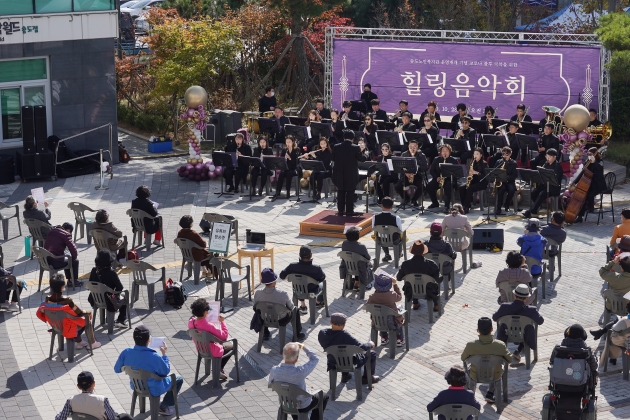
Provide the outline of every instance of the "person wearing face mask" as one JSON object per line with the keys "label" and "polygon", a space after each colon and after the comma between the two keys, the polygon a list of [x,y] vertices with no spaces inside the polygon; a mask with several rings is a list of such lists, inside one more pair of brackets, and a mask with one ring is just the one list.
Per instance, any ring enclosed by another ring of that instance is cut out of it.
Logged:
{"label": "person wearing face mask", "polygon": [[273,111],[276,106],[277,106],[277,102],[275,96],[275,91],[272,86],[268,86],[265,90],[265,94],[259,100],[259,111],[262,115],[264,112]]}
{"label": "person wearing face mask", "polygon": [[412,206],[419,207],[418,199],[420,198],[423,191],[423,173],[428,167],[426,156],[420,151],[416,139],[411,139],[408,144],[408,150],[402,153],[400,157],[412,157],[416,159],[417,165],[417,172],[414,174],[406,173],[401,176],[395,187],[396,192],[402,197],[405,203],[408,203],[409,199],[405,194],[405,190],[413,184],[416,188],[414,194],[411,198]]}
{"label": "person wearing face mask", "polygon": [[365,116],[364,124],[360,125],[360,131],[363,132],[366,142],[368,148],[374,155],[378,155],[378,143],[376,139],[376,132],[378,128],[374,120],[374,115],[371,113]]}
{"label": "person wearing face mask", "polygon": [[365,104],[367,108],[369,108],[373,99],[378,99],[377,95],[371,91],[371,84],[367,83],[364,86],[364,91],[361,95],[361,99]]}
{"label": "person wearing face mask", "polygon": [[595,197],[607,189],[604,175],[604,171],[602,158],[596,147],[588,149],[587,161],[584,165],[584,168],[574,181],[567,187],[570,189],[578,184],[585,170],[592,172],[590,186],[587,194],[585,203],[582,207],[578,216],[573,223],[579,223],[583,221],[583,217],[587,209],[590,212],[594,212],[594,205]]}

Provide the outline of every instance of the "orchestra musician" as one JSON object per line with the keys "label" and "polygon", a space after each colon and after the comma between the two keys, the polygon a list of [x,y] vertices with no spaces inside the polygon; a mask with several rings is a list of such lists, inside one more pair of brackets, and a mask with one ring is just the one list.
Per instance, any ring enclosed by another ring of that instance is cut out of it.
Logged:
{"label": "orchestra musician", "polygon": [[364,139],[359,137],[358,140],[357,144],[360,148],[362,156],[365,158],[365,161],[371,161],[373,156],[373,155],[372,151],[368,148]]}
{"label": "orchestra musician", "polygon": [[337,109],[333,108],[331,111],[332,129],[334,138],[330,140],[331,146],[343,142],[343,131],[345,128],[344,122],[339,119],[339,112]]}
{"label": "orchestra musician", "polygon": [[[597,196],[607,189],[607,186],[605,180],[602,156],[601,155],[596,147],[592,147],[588,149],[587,159],[588,167],[585,162],[584,168],[588,169],[592,174],[590,186],[586,198],[585,202],[580,211],[577,218],[574,221],[574,223],[582,223],[584,214],[588,210],[589,214],[595,211],[594,207],[595,197]],[[567,188],[572,188],[578,184],[584,172],[583,170]]]}
{"label": "orchestra musician", "polygon": [[265,93],[259,100],[259,111],[261,115],[265,112],[274,111],[276,106],[277,106],[277,102],[275,96],[275,91],[273,87],[269,86],[265,89]]}
{"label": "orchestra musician", "polygon": [[[257,182],[259,176],[262,176],[261,180],[261,184],[258,191],[258,195],[261,197],[267,181],[268,176],[271,175],[271,171],[263,166],[264,167],[253,167],[251,173],[251,180],[252,188],[255,189]],[[263,160],[263,156],[273,156],[273,151],[271,147],[268,147],[267,139],[263,136],[260,136],[257,142],[258,146],[253,150],[253,157],[261,158],[261,162]]]}
{"label": "orchestra musician", "polygon": [[[462,128],[461,125],[460,121],[462,117],[467,116],[468,116],[466,104],[460,102],[457,106],[457,110],[458,114],[454,115],[451,120],[451,125],[453,132],[453,136],[454,138],[458,130]],[[470,120],[471,119],[473,118],[469,116]]]}
{"label": "orchestra musician", "polygon": [[395,186],[396,192],[402,197],[405,204],[409,202],[409,198],[405,195],[405,189],[411,185],[417,186],[414,194],[411,198],[411,202],[413,206],[418,207],[419,205],[417,201],[423,191],[423,168],[426,172],[428,165],[425,155],[419,151],[419,146],[416,139],[411,139],[408,144],[408,150],[402,153],[400,157],[412,157],[416,159],[417,165],[417,170],[415,174],[406,173],[402,174]]}
{"label": "orchestra musician", "polygon": [[[560,189],[563,173],[560,163],[557,161],[558,151],[553,148],[546,149],[546,162],[543,166],[544,169],[554,170],[558,186],[549,186],[549,197],[558,197],[560,194]],[[537,185],[531,192],[531,202],[533,203],[530,208],[523,213],[523,217],[526,218],[537,217],[538,213],[538,210],[547,197],[547,183],[542,183],[541,185]]]}
{"label": "orchestra musician", "polygon": [[367,83],[365,83],[363,88],[364,90],[360,98],[365,104],[367,108],[371,103],[371,101],[375,99],[379,99],[377,95],[371,91],[371,84]]}
{"label": "orchestra musician", "polygon": [[[491,106],[486,106],[484,110],[484,115],[479,119],[482,121],[488,121],[489,125],[488,127],[489,131],[489,132],[493,129],[490,129],[490,125],[492,124],[492,120],[495,116],[495,109]],[[497,127],[493,127],[494,130]]]}
{"label": "orchestra musician", "polygon": [[545,124],[552,122],[554,126],[554,133],[560,133],[560,131],[555,128],[556,126],[561,125],[562,125],[562,118],[554,113],[556,112],[545,111],[545,117],[539,121],[539,131],[543,131]]}
{"label": "orchestra musician", "polygon": [[412,115],[413,115],[408,109],[408,101],[404,100],[400,100],[399,104],[399,108],[393,117],[391,121],[398,125],[402,123],[402,117],[403,113],[408,112]]}
{"label": "orchestra musician", "polygon": [[234,142],[227,145],[224,151],[227,153],[236,153],[237,157],[237,167],[226,167],[223,174],[226,182],[226,192],[237,191],[241,180],[245,183],[249,169],[249,164],[243,163],[242,160],[238,159],[238,156],[245,156],[252,157],[252,150],[250,146],[245,143],[243,134],[237,133],[234,138]]}
{"label": "orchestra musician", "polygon": [[478,191],[485,190],[488,185],[488,180],[482,178],[485,178],[485,170],[488,166],[483,158],[483,150],[480,148],[475,148],[473,154],[472,168],[469,166],[468,178],[472,177],[468,185],[464,184],[459,187],[459,193],[462,200],[462,205],[464,209],[464,213],[468,215],[473,198],[473,194]]}
{"label": "orchestra musician", "polygon": [[408,112],[403,112],[402,115],[401,123],[397,126],[397,131],[401,132],[405,131],[410,132],[417,132],[417,128],[415,124],[411,123],[412,114]]}
{"label": "orchestra musician", "polygon": [[272,145],[277,142],[278,143],[284,143],[285,138],[285,134],[284,127],[287,124],[291,124],[289,118],[284,115],[283,107],[277,106],[274,109],[274,116],[272,119],[278,120],[280,125],[280,129],[279,133],[275,134],[274,138],[270,145]]}
{"label": "orchestra musician", "polygon": [[432,124],[435,121],[441,121],[440,114],[436,111],[437,109],[437,103],[432,100],[427,104],[427,108],[423,112],[421,115],[420,120],[423,120],[426,115],[430,116]]}
{"label": "orchestra musician", "polygon": [[602,125],[602,123],[597,117],[597,110],[596,110],[592,108],[590,109],[589,110],[590,120],[588,126],[597,126]]}
{"label": "orchestra musician", "polygon": [[[524,104],[518,104],[516,111],[517,113],[510,119],[518,123],[527,122],[533,122],[530,116],[526,114],[526,108]],[[519,127],[518,133],[529,135],[532,131],[528,128],[524,127]]]}
{"label": "orchestra musician", "polygon": [[[319,114],[314,110],[310,110],[304,125],[309,128],[311,122],[321,122],[321,118]],[[297,144],[301,148],[307,147],[305,148],[310,151],[317,143],[317,139],[309,138]]]}
{"label": "orchestra musician", "polygon": [[360,130],[364,135],[367,143],[367,147],[376,155],[378,154],[378,143],[376,137],[376,132],[378,129],[378,127],[374,121],[372,112],[365,116],[364,124],[360,125]]}
{"label": "orchestra musician", "polygon": [[298,161],[299,153],[297,143],[293,135],[286,135],[285,142],[286,148],[281,151],[281,156],[285,157],[288,170],[281,171],[277,179],[276,190],[274,197],[279,197],[282,189],[283,183],[286,183],[286,198],[290,198],[290,189],[292,178],[298,174]]}
{"label": "orchestra musician", "polygon": [[[390,184],[398,181],[398,176],[395,172],[390,172],[390,174],[379,174],[377,178],[376,186],[376,190],[378,198],[378,204],[382,204],[381,203],[384,197],[388,197],[390,194]],[[377,162],[386,162],[392,158],[392,153],[390,145],[387,143],[383,143],[381,146],[381,155],[377,158]]]}
{"label": "orchestra musician", "polygon": [[424,142],[421,149],[423,153],[431,163],[438,154],[436,145],[439,132],[435,125],[433,125],[430,114],[426,113],[422,118],[423,126],[420,128],[419,133],[426,134],[431,138],[432,144],[427,141]]}
{"label": "orchestra musician", "polygon": [[324,105],[324,100],[320,98],[319,97],[316,101],[316,106],[315,110],[321,119],[331,119],[330,110],[325,108]]}
{"label": "orchestra musician", "polygon": [[451,196],[451,181],[450,177],[441,178],[441,170],[439,165],[444,163],[451,164],[458,164],[457,160],[451,156],[452,148],[449,144],[444,144],[439,147],[440,156],[436,157],[433,161],[430,168],[430,172],[432,179],[427,186],[427,191],[431,199],[431,204],[428,208],[430,209],[440,207],[437,198],[437,192],[441,184],[443,185],[445,208],[447,214],[450,208]]}
{"label": "orchestra musician", "polygon": [[[504,206],[506,214],[509,210],[510,204],[512,203],[513,197],[516,191],[516,178],[518,177],[517,162],[511,158],[512,150],[509,146],[504,146],[501,150],[501,154],[502,158],[498,160],[494,166],[496,168],[503,168],[506,172],[507,178],[507,182],[502,182],[500,186],[496,188],[497,200],[497,205],[495,209],[495,215],[500,215],[504,214],[501,210]],[[507,192],[507,197],[503,200]]]}
{"label": "orchestra musician", "polygon": [[354,120],[358,121],[361,120],[361,114],[355,111],[351,111],[352,105],[351,101],[347,100],[343,102],[343,110],[339,118],[343,121],[348,120]]}
{"label": "orchestra musician", "polygon": [[532,160],[530,165],[531,169],[535,169],[539,166],[545,162],[545,158],[546,150],[553,149],[560,150],[560,145],[558,137],[553,133],[554,126],[553,123],[547,123],[544,127],[544,135],[540,139],[538,143],[538,155]]}
{"label": "orchestra musician", "polygon": [[374,114],[374,119],[379,121],[388,122],[389,118],[386,112],[385,111],[380,109],[380,100],[378,99],[372,99],[371,104],[372,114]]}
{"label": "orchestra musician", "polygon": [[313,200],[317,200],[321,199],[321,193],[323,186],[324,179],[331,177],[332,171],[331,165],[332,157],[332,151],[328,139],[325,137],[320,137],[317,149],[305,155],[305,159],[312,159],[321,161],[326,169],[325,171],[314,171],[311,173],[309,181],[313,192]]}
{"label": "orchestra musician", "polygon": [[468,115],[460,116],[460,120],[462,128],[455,132],[454,138],[460,140],[467,140],[471,151],[464,151],[460,157],[461,164],[465,164],[468,160],[473,154],[473,150],[476,146],[476,130],[470,128],[470,122],[472,118]]}
{"label": "orchestra musician", "polygon": [[332,176],[333,184],[338,188],[337,202],[338,216],[354,216],[355,188],[359,180],[358,171],[358,162],[362,162],[366,160],[361,154],[359,146],[353,144],[354,134],[353,130],[344,130],[344,141],[340,144],[335,145],[332,150],[332,155],[333,167]]}
{"label": "orchestra musician", "polygon": [[509,147],[512,149],[512,158],[516,160],[521,156],[522,160],[525,152],[523,151],[521,154],[521,147],[516,135],[518,131],[518,122],[514,121],[509,121],[507,128],[507,139]]}

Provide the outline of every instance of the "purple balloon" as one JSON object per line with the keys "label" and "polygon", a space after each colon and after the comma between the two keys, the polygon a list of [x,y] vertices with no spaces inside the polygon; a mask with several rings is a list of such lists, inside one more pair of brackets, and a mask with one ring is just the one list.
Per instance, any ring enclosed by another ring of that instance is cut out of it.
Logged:
{"label": "purple balloon", "polygon": [[215,172],[214,171],[210,171],[209,173],[208,171],[208,178],[211,179],[211,180],[216,178],[217,176]]}
{"label": "purple balloon", "polygon": [[199,163],[195,165],[195,170],[196,168],[197,172],[200,172],[202,170],[203,166],[203,164]]}
{"label": "purple balloon", "polygon": [[188,177],[190,174],[191,173],[187,170],[188,171],[184,171],[183,174],[184,177]]}
{"label": "purple balloon", "polygon": [[183,171],[181,172],[179,172],[179,176],[183,178],[184,177],[185,177],[184,173],[186,172]]}
{"label": "purple balloon", "polygon": [[202,181],[203,179],[204,181],[208,179],[208,176],[206,172],[202,172],[200,176]]}
{"label": "purple balloon", "polygon": [[191,109],[188,110],[187,115],[191,117],[194,115],[195,110],[191,108]]}
{"label": "purple balloon", "polygon": [[201,175],[195,175],[194,180],[196,181],[200,181],[201,179]]}
{"label": "purple balloon", "polygon": [[191,164],[187,164],[186,166],[186,170],[190,171],[194,166]]}
{"label": "purple balloon", "polygon": [[221,176],[223,172],[223,168],[221,166],[217,166],[215,169],[215,173],[217,176]]}

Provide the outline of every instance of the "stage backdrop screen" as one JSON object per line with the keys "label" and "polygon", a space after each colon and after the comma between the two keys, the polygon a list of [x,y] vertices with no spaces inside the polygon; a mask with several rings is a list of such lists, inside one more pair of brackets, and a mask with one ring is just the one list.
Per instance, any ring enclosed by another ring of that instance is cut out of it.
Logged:
{"label": "stage backdrop screen", "polygon": [[370,83],[381,102],[381,108],[388,112],[396,112],[400,99],[409,101],[409,110],[417,116],[424,110],[431,99],[438,103],[438,112],[447,115],[455,115],[458,102],[468,104],[470,116],[481,117],[486,104],[498,108],[497,117],[507,119],[515,114],[516,107],[520,102],[530,107],[529,113],[535,121],[544,117],[543,105],[551,105],[564,109],[579,102],[589,108],[598,109],[598,96],[600,65],[600,46],[532,46],[489,44],[420,42],[334,39],[332,83],[332,107],[340,109],[344,100],[359,100],[365,83]]}

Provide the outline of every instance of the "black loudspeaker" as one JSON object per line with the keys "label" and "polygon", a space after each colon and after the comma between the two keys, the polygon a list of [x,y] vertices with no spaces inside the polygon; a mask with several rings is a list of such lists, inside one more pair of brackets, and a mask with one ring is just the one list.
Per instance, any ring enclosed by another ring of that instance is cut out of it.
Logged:
{"label": "black loudspeaker", "polygon": [[37,153],[43,153],[48,151],[47,132],[46,107],[40,105],[34,107],[35,147]]}
{"label": "black loudspeaker", "polygon": [[20,152],[16,152],[17,164],[17,170],[19,176],[24,180],[55,176],[55,168],[54,153],[48,151],[44,153],[21,154]]}
{"label": "black loudspeaker", "polygon": [[235,111],[228,110],[224,110],[219,112],[220,122],[221,126],[221,130],[222,137],[218,137],[223,141],[226,136],[232,133],[236,133],[238,129],[242,128],[242,113]]}
{"label": "black loudspeaker", "polygon": [[205,137],[208,140],[214,140],[215,142],[222,143],[223,141],[223,134],[221,130],[220,116],[215,109],[215,112],[211,113],[209,117],[209,121],[206,128]]}
{"label": "black loudspeaker", "polygon": [[23,146],[23,150],[24,154],[31,154],[36,152],[35,142],[34,125],[34,110],[32,106],[22,106],[22,128]]}
{"label": "black loudspeaker", "polygon": [[474,232],[473,239],[473,249],[484,249],[495,246],[502,250],[504,246],[504,229],[480,228],[474,228],[473,231]]}

